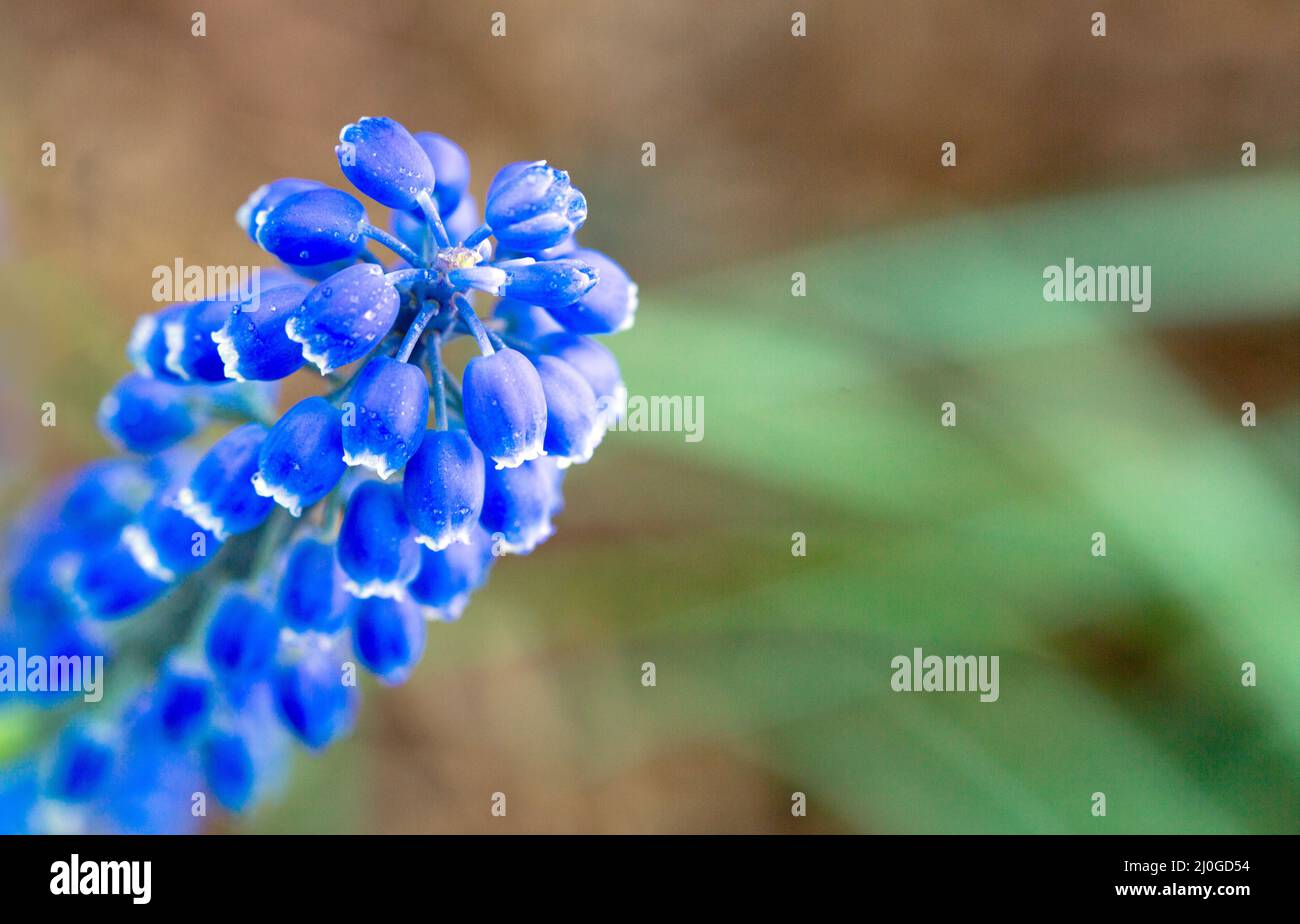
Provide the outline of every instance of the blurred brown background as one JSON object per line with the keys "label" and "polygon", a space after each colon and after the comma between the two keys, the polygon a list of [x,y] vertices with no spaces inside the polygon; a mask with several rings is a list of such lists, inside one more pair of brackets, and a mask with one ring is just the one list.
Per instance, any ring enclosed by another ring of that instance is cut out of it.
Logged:
{"label": "blurred brown background", "polygon": [[[479,200],[497,164],[542,156],[572,171],[592,206],[583,241],[617,256],[639,281],[647,315],[661,292],[687,282],[713,293],[715,271],[855,235],[1025,201],[1237,169],[1243,139],[1257,142],[1262,167],[1293,163],[1300,146],[1297,5],[1293,2],[821,2],[474,2],[190,2],[0,3],[0,219],[4,449],[0,464],[0,505],[9,510],[50,474],[104,450],[91,426],[41,428],[33,405],[55,400],[63,420],[90,421],[98,394],[126,369],[121,350],[135,315],[150,309],[151,267],[161,263],[229,264],[259,260],[231,216],[258,184],[283,174],[338,181],[332,146],[339,127],[365,113],[454,137],[471,155]],[[433,632],[430,658],[407,688],[370,692],[358,735],[324,760],[304,761],[290,798],[252,822],[254,829],[405,831],[831,831],[863,828],[829,810],[792,820],[788,793],[800,784],[760,757],[743,734],[693,735],[603,758],[591,743],[634,708],[640,652],[614,639],[639,613],[621,589],[635,579],[644,593],[706,600],[743,582],[743,539],[697,570],[669,550],[677,536],[724,517],[741,537],[769,528],[780,539],[808,508],[737,479],[725,492],[706,468],[622,450],[578,473],[558,538],[532,558],[506,564],[460,626]],[[1294,395],[1295,314],[1240,328],[1161,332],[1161,349],[1211,392]],[[663,540],[624,584],[583,570],[593,560],[607,564],[633,535]],[[626,672],[626,686],[591,688],[559,679],[556,666],[580,654]],[[509,819],[489,818],[485,792],[510,793]],[[940,143],[959,143],[959,170],[937,169]],[[1088,35],[1092,10],[1107,12],[1108,37]],[[808,37],[790,37],[790,13],[807,12]],[[58,168],[40,167],[41,143],[58,143]],[[617,515],[629,494],[643,497],[634,522]],[[207,13],[207,37],[189,35],[193,9]],[[490,36],[492,11],[508,14],[507,37]],[[657,144],[657,167],[641,167],[642,142]],[[567,603],[568,581],[599,585]],[[832,520],[836,498],[826,497],[820,518]]]}

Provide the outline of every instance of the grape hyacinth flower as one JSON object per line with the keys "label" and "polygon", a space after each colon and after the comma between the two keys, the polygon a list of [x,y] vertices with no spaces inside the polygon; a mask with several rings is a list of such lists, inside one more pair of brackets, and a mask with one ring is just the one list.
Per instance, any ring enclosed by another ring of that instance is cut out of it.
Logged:
{"label": "grape hyacinth flower", "polygon": [[[529,554],[553,534],[567,465],[588,461],[610,423],[623,380],[613,355],[597,338],[631,326],[638,289],[620,264],[574,239],[587,217],[587,201],[566,172],[541,161],[518,161],[496,172],[479,212],[466,151],[442,134],[410,131],[391,118],[362,118],[342,128],[335,151],[340,171],[359,193],[392,210],[391,232],[374,226],[358,196],[316,180],[289,176],[260,186],[236,211],[240,231],[276,262],[261,270],[259,291],[166,307],[138,319],[127,346],[128,371],[99,405],[98,422],[107,439],[130,456],[92,463],[39,498],[17,522],[1,562],[9,581],[8,608],[0,611],[0,651],[106,658],[126,685],[82,716],[47,710],[63,726],[38,758],[0,768],[0,830],[189,831],[198,823],[188,811],[166,814],[158,806],[185,805],[200,790],[229,812],[243,812],[274,794],[286,771],[289,744],[319,750],[351,731],[359,704],[356,665],[387,686],[405,682],[425,651],[428,622],[455,622],[504,554]],[[325,384],[281,413],[277,382],[292,376]],[[456,340],[473,350],[459,378],[443,353]],[[72,698],[28,693],[42,704],[67,704]],[[499,299],[482,317],[474,300]]]}
{"label": "grape hyacinth flower", "polygon": [[259,450],[258,469],[250,478],[254,489],[262,497],[269,497],[297,518],[304,507],[313,505],[331,492],[347,468],[343,447],[343,413],[326,400],[318,396],[305,399],[289,410],[268,433]]}
{"label": "grape hyacinth flower", "polygon": [[424,435],[429,405],[428,382],[421,367],[384,356],[379,356],[370,360],[353,381],[349,402],[355,406],[355,420],[343,431],[343,460],[349,466],[362,466],[373,470],[384,480],[402,468],[417,449]]}
{"label": "grape hyacinth flower", "polygon": [[420,565],[414,530],[407,516],[400,487],[367,480],[358,487],[349,500],[338,534],[338,559],[348,578],[345,587],[356,597],[381,596],[400,599],[405,593],[405,586],[415,575]]}

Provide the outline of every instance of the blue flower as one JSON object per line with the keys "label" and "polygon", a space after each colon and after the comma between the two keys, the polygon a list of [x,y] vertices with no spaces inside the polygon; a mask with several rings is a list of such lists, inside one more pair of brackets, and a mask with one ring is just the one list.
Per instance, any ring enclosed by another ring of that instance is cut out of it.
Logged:
{"label": "blue flower", "polygon": [[129,544],[120,537],[114,545],[88,554],[78,570],[75,585],[76,598],[89,613],[97,618],[107,620],[119,619],[131,615],[158,599],[169,588],[169,583],[149,571]]}
{"label": "blue flower", "polygon": [[403,467],[419,446],[424,434],[429,412],[429,384],[424,373],[418,366],[384,356],[371,359],[356,377],[348,400],[355,409],[354,420],[346,420],[342,439],[344,460],[349,465],[370,468],[386,479]]}
{"label": "blue flower", "polygon": [[493,316],[506,324],[508,330],[513,336],[525,341],[535,341],[551,333],[562,332],[565,328],[555,320],[546,309],[508,298],[501,298],[493,308]]}
{"label": "blue flower", "polygon": [[393,326],[399,311],[399,294],[386,280],[383,267],[363,262],[347,268],[327,278],[311,290],[286,323],[285,332],[290,339],[301,345],[301,355],[325,374],[359,359],[378,345]]}
{"label": "blue flower", "polygon": [[597,285],[597,272],[589,265],[579,260],[561,259],[513,266],[507,270],[507,278],[500,291],[504,296],[548,309],[570,305],[583,297]]}
{"label": "blue flower", "polygon": [[145,506],[136,522],[127,525],[122,532],[122,540],[131,550],[136,560],[147,573],[169,584],[179,576],[198,570],[221,549],[223,541],[176,506],[178,502],[175,492],[167,491]]}
{"label": "blue flower", "polygon": [[493,561],[491,537],[481,525],[476,525],[469,535],[469,541],[454,543],[441,550],[421,549],[421,568],[409,587],[411,597],[419,603],[433,610],[436,617],[446,622],[459,619],[473,591],[483,584]]}
{"label": "blue flower", "polygon": [[500,467],[515,467],[542,455],[546,422],[545,397],[537,371],[523,354],[513,349],[504,349],[490,355],[475,357],[467,364],[463,379],[464,415],[467,428],[476,445]]}
{"label": "blue flower", "polygon": [[442,135],[431,132],[415,133],[414,138],[427,155],[432,166],[436,180],[434,196],[438,211],[449,220],[469,187],[471,169],[469,159],[464,150],[453,141]]}
{"label": "blue flower", "polygon": [[327,188],[319,181],[297,178],[281,178],[260,187],[252,193],[236,212],[236,222],[256,244],[258,230],[271,210],[291,196],[303,191]]}
{"label": "blue flower", "polygon": [[101,545],[114,540],[119,530],[133,519],[134,515],[155,490],[158,482],[140,463],[118,459],[109,459],[91,463],[80,470],[71,480],[57,515],[57,527],[72,541],[89,545]]}
{"label": "blue flower", "polygon": [[256,243],[291,266],[312,266],[355,257],[365,248],[366,213],[361,203],[345,192],[329,188],[307,190],[290,195],[265,214],[256,230]]}
{"label": "blue flower", "polygon": [[404,508],[401,487],[368,480],[358,486],[349,500],[340,529],[337,548],[339,562],[349,579],[345,585],[350,593],[359,597],[377,596],[399,598],[405,595],[405,587],[419,569],[419,548],[415,542],[415,534]]}
{"label": "blue flower", "polygon": [[479,225],[482,217],[475,199],[469,192],[465,192],[456,208],[445,220],[445,228],[452,241],[463,241],[470,237]]}
{"label": "blue flower", "polygon": [[130,373],[121,379],[101,400],[97,416],[98,425],[105,436],[125,450],[146,455],[156,454],[189,437],[206,423],[206,415],[196,407],[185,389],[161,380],[146,377],[137,373]]}
{"label": "blue flower", "polygon": [[[429,227],[421,213],[402,210],[394,210],[390,217],[390,226],[395,237],[416,253],[421,251],[425,244],[426,235],[429,234]],[[477,218],[470,227],[471,232],[477,225]]]}
{"label": "blue flower", "polygon": [[32,817],[40,792],[37,769],[33,761],[22,761],[6,765],[4,774],[0,774],[0,835],[39,833],[33,830]]}
{"label": "blue flower", "polygon": [[159,730],[165,739],[174,742],[182,742],[192,738],[205,727],[214,705],[215,693],[211,679],[195,670],[172,665],[162,671],[154,689],[152,711],[157,721]]}
{"label": "blue flower", "polygon": [[569,176],[565,171],[553,169],[543,161],[525,164],[512,164],[500,171],[489,188],[485,219],[503,246],[524,253],[531,253],[555,246],[579,229],[587,217],[587,205],[584,195],[571,185]]}
{"label": "blue flower", "polygon": [[272,499],[258,495],[251,480],[258,470],[260,450],[268,432],[263,425],[251,423],[234,429],[219,440],[203,457],[187,483],[178,493],[177,502],[179,509],[221,540],[254,529],[269,515],[274,506]]}
{"label": "blue flower", "polygon": [[403,484],[406,512],[416,530],[416,540],[430,549],[442,549],[455,542],[469,542],[478,520],[483,504],[485,463],[482,454],[464,430],[429,430],[425,434],[420,447],[407,464]]}
{"label": "blue flower", "polygon": [[241,812],[249,803],[253,795],[256,778],[255,765],[248,745],[242,736],[231,732],[215,730],[204,740],[202,748],[202,763],[208,784],[217,800],[228,811]]}
{"label": "blue flower", "polygon": [[587,381],[573,366],[554,356],[540,355],[535,361],[545,397],[547,416],[544,446],[547,455],[561,468],[588,461],[605,434],[606,428],[599,412],[595,395]]}
{"label": "blue flower", "polygon": [[562,503],[556,466],[549,459],[537,459],[514,468],[498,469],[488,468],[486,472],[485,498],[481,520],[483,527],[492,534],[495,546],[502,553],[527,554],[553,534],[552,518]]}
{"label": "blue flower", "polygon": [[605,334],[623,331],[632,328],[638,303],[638,288],[621,266],[603,254],[593,250],[583,249],[573,252],[572,257],[592,268],[598,276],[595,287],[570,304],[547,306],[550,315],[568,331],[580,334]]}
{"label": "blue flower", "polygon": [[144,314],[137,319],[127,345],[127,358],[137,372],[143,375],[176,383],[184,381],[167,363],[168,351],[166,336],[167,326],[181,319],[193,306],[189,304],[176,304],[168,307],[155,314]]}
{"label": "blue flower", "polygon": [[425,622],[417,606],[408,599],[390,599],[378,597],[353,600],[350,610],[349,619],[352,629],[353,644],[359,661],[383,682],[392,685],[404,682],[422,655],[426,632]]}
{"label": "blue flower", "polygon": [[237,305],[219,330],[210,335],[218,348],[226,376],[237,381],[252,380],[269,381],[287,377],[303,365],[302,347],[287,336],[285,326],[292,313],[302,302],[308,291],[305,286],[291,285],[272,289]]}
{"label": "blue flower", "polygon": [[307,748],[320,749],[349,731],[355,719],[359,698],[356,686],[345,683],[342,661],[334,644],[314,634],[294,640],[288,661],[276,669],[273,680],[277,712],[285,725]]}
{"label": "blue flower", "polygon": [[547,335],[539,340],[536,345],[539,352],[557,357],[577,369],[591,386],[607,424],[616,418],[623,402],[622,396],[624,389],[619,366],[611,351],[601,343],[589,337],[565,332]]}
{"label": "blue flower", "polygon": [[287,626],[298,632],[314,631],[333,632],[342,627],[345,617],[345,608],[348,597],[343,587],[344,575],[337,562],[334,547],[309,536],[300,539],[289,549],[279,584],[278,609],[280,617]]}
{"label": "blue flower", "polygon": [[[75,720],[43,751],[40,776],[30,762],[0,781],[0,831],[66,828],[146,833],[195,831],[195,815],[174,810],[201,789],[236,813],[257,805],[283,774],[290,737],[315,750],[349,732],[358,710],[357,664],[391,684],[404,681],[423,652],[427,619],[457,620],[499,554],[529,552],[553,533],[566,466],[589,459],[622,392],[618,364],[606,347],[584,335],[612,333],[631,325],[637,290],[624,270],[602,253],[578,248],[574,233],[586,220],[586,201],[564,172],[537,161],[506,165],[490,183],[484,213],[469,193],[470,161],[454,141],[430,132],[413,134],[389,118],[366,118],[343,128],[337,150],[341,169],[358,190],[392,209],[392,234],[371,225],[361,200],[313,180],[283,177],[256,190],[235,214],[242,232],[281,263],[259,272],[257,290],[167,306],[139,318],[126,351],[133,370],[104,397],[98,420],[109,438],[142,459],[100,461],[63,480],[15,521],[0,561],[10,578],[6,611],[0,611],[0,651],[15,654],[20,645],[52,657],[112,657],[114,686],[92,729]],[[329,391],[279,412],[277,382],[300,371],[320,371]],[[477,350],[460,379],[442,356],[447,344],[468,334]],[[180,445],[213,420],[237,422],[204,453]],[[59,723],[77,693],[39,693],[30,701]],[[486,325],[475,311],[475,293],[505,294]],[[400,486],[346,471],[349,464],[387,477],[405,468]],[[130,628],[104,624],[147,608],[152,616]],[[295,515],[313,506],[309,525],[274,511],[278,502]],[[368,250],[372,242],[396,255],[383,263]],[[11,798],[21,806],[19,819],[3,803]]]}
{"label": "blue flower", "polygon": [[343,414],[323,398],[318,396],[305,399],[294,406],[273,426],[260,448],[257,471],[251,479],[254,490],[263,497],[269,497],[296,517],[332,491],[347,467],[343,459]]}
{"label": "blue flower", "polygon": [[208,626],[205,642],[205,651],[209,665],[218,678],[230,686],[241,687],[262,678],[272,666],[275,658],[280,630],[279,623],[271,609],[255,597],[241,591],[229,591],[220,600]]}
{"label": "blue flower", "polygon": [[221,330],[235,309],[235,303],[229,300],[210,300],[187,306],[183,311],[170,314],[160,322],[160,327],[165,347],[164,364],[169,372],[183,381],[223,382],[227,379],[224,362],[212,335]]}
{"label": "blue flower", "polygon": [[13,571],[10,580],[8,603],[11,612],[15,619],[26,625],[39,625],[62,619],[71,619],[80,615],[81,607],[72,591],[72,582],[76,580],[84,559],[82,552],[64,549],[56,551],[37,549],[28,554]]}
{"label": "blue flower", "polygon": [[72,803],[84,802],[97,797],[107,785],[117,757],[112,745],[103,739],[103,735],[81,727],[73,726],[66,730],[58,740],[52,764],[47,772],[43,786],[44,794],[50,798]]}
{"label": "blue flower", "polygon": [[418,194],[431,194],[435,184],[434,169],[425,150],[401,124],[387,117],[363,117],[356,123],[345,126],[339,134],[340,143],[335,150],[343,173],[360,191],[384,205],[398,209],[416,208]]}

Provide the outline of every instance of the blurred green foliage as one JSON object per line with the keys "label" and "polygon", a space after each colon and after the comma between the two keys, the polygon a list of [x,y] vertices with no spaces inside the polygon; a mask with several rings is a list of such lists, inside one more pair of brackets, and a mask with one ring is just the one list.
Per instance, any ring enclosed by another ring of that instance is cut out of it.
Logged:
{"label": "blurred green foliage", "polygon": [[[617,344],[632,394],[704,395],[705,439],[692,445],[679,434],[612,433],[602,459],[570,481],[572,498],[557,538],[521,569],[505,563],[484,601],[433,646],[436,670],[455,670],[476,659],[505,671],[485,622],[505,619],[547,657],[583,732],[579,745],[593,779],[688,739],[718,740],[775,773],[853,830],[896,832],[1292,832],[1300,819],[1296,745],[1300,686],[1297,402],[1260,400],[1258,429],[1241,427],[1240,397],[1215,397],[1158,347],[1165,332],[1293,318],[1300,293],[1296,174],[1252,174],[1241,179],[1119,191],[978,214],[729,267],[673,293],[648,292],[636,330]],[[938,654],[999,654],[1002,698],[984,705],[973,696],[892,694],[889,659],[918,646]],[[1072,256],[1079,264],[1150,263],[1155,297],[1147,315],[1118,304],[1045,304],[1041,271]],[[640,663],[657,662],[657,688],[637,690]],[[940,402],[957,403],[958,427],[939,427]],[[790,297],[791,272],[807,273],[808,297]],[[792,532],[808,534],[808,557],[790,556]],[[1108,557],[1091,557],[1093,531],[1107,532]],[[1092,818],[1090,795],[1106,792],[1109,816]],[[1258,687],[1242,687],[1242,662],[1258,665]]]}

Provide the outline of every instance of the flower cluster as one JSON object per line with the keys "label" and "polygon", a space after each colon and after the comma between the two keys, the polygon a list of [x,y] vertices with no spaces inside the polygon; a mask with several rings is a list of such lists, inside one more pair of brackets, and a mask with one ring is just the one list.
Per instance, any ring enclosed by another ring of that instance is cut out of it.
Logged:
{"label": "flower cluster", "polygon": [[[359,192],[392,211],[389,231],[372,225],[358,197],[315,181],[286,177],[259,188],[236,213],[242,230],[282,265],[260,271],[257,291],[168,307],[139,319],[126,351],[133,368],[102,400],[99,427],[131,456],[93,463],[53,490],[18,521],[9,540],[9,605],[0,620],[0,649],[16,672],[26,671],[24,652],[89,667],[92,655],[106,658],[109,695],[96,707],[68,717],[72,693],[27,684],[27,698],[41,707],[48,739],[38,756],[12,764],[0,777],[0,830],[187,830],[208,795],[233,812],[254,804],[278,783],[291,739],[318,750],[348,731],[357,709],[356,663],[387,684],[402,683],[422,654],[428,621],[455,621],[500,555],[529,553],[551,535],[567,467],[587,461],[611,422],[622,381],[614,355],[595,338],[632,325],[638,290],[618,263],[574,240],[587,215],[586,199],[565,174],[542,161],[509,164],[490,183],[482,217],[469,191],[470,165],[461,147],[437,133],[412,133],[389,118],[364,118],[343,128],[335,152],[344,175]],[[305,367],[318,371],[328,388],[275,416],[276,382]],[[463,336],[477,348],[458,378],[444,358],[444,346]],[[226,420],[235,424],[199,455],[183,443]],[[476,292],[499,297],[485,321],[475,311]],[[397,255],[386,264],[368,250],[372,241]]]}

